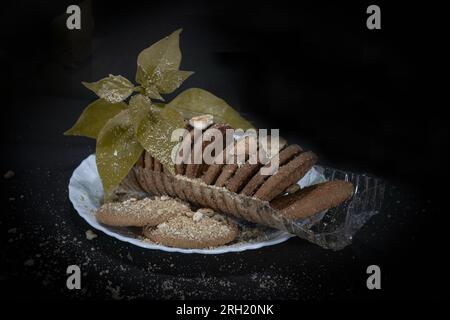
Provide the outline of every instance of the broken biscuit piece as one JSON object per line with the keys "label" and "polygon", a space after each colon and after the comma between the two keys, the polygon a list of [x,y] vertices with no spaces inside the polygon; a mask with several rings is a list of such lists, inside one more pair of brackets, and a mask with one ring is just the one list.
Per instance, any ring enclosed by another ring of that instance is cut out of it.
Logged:
{"label": "broken biscuit piece", "polygon": [[207,128],[211,125],[213,124],[213,116],[209,114],[203,114],[205,115],[201,115],[193,117],[189,120],[189,124],[196,129],[201,130],[203,130]]}

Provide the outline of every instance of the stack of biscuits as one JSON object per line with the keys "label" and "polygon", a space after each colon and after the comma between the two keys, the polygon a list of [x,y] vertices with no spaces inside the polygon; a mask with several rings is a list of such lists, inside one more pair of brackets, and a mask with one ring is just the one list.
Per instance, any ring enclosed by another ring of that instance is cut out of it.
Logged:
{"label": "stack of biscuits", "polygon": [[235,240],[238,234],[238,228],[236,223],[232,219],[217,213],[210,209],[206,208],[200,208],[195,211],[192,210],[188,203],[166,196],[154,196],[141,199],[130,198],[122,202],[111,202],[103,204],[97,211],[96,216],[98,221],[109,226],[122,227],[136,227],[141,228],[141,235],[153,242],[162,244],[167,246],[183,248],[202,248],[215,247],[226,244]]}
{"label": "stack of biscuits", "polygon": [[[282,230],[289,230],[288,226],[294,221],[304,219],[337,206],[353,195],[353,185],[346,181],[329,181],[301,189],[297,183],[317,162],[317,157],[312,151],[305,151],[296,144],[289,145],[282,139],[277,147],[277,158],[266,161],[250,161],[249,156],[242,162],[224,163],[225,154],[230,149],[230,145],[223,144],[223,150],[215,155],[216,160],[211,164],[180,163],[176,165],[176,174],[171,173],[155,158],[145,151],[120,186],[120,190],[135,191],[143,191],[150,195],[161,197],[167,197],[173,201],[188,204],[195,208],[210,208],[217,216],[238,218]],[[157,220],[161,215],[156,212],[154,221],[143,226],[143,234],[152,240],[166,245],[196,248],[214,245],[222,245],[231,241],[236,237],[236,225],[228,218],[215,220],[205,215],[202,225],[191,223],[189,209],[187,215],[183,213],[174,218]],[[208,116],[192,118],[187,126],[188,132],[183,141],[193,146],[192,135],[194,128],[203,130],[203,136],[208,135],[212,128],[224,133],[230,127],[226,124],[212,123],[212,118]],[[201,234],[209,234],[201,230],[211,229],[210,240],[215,239],[211,234],[222,234],[221,241],[207,242],[184,241],[182,234],[186,235],[189,224]],[[104,206],[115,206],[112,204],[105,204],[98,212],[97,217],[100,222],[111,225],[112,210]],[[271,161],[277,161],[280,168],[272,175],[265,175],[266,170],[272,166]],[[203,139],[202,150],[215,139]],[[235,140],[231,148],[237,149],[240,144]],[[174,211],[185,212],[183,205]],[[113,225],[127,226],[127,222],[121,220],[120,224]],[[213,223],[208,218],[221,223]],[[182,157],[181,150],[177,156]],[[250,138],[245,135],[243,139]],[[228,233],[223,230],[230,229]],[[136,217],[141,216],[136,212]]]}

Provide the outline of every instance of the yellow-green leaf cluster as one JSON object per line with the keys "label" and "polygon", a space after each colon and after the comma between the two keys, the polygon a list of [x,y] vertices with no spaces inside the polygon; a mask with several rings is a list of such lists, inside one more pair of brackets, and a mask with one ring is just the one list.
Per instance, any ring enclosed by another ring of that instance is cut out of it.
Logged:
{"label": "yellow-green leaf cluster", "polygon": [[[164,100],[161,95],[172,93],[194,72],[179,70],[182,58],[179,43],[180,29],[140,52],[137,59],[136,86],[129,80],[119,75],[112,75],[91,83],[82,83],[100,98],[87,106],[73,127],[65,132],[66,135],[78,135],[96,139],[96,156],[97,166],[107,198],[128,173],[144,150],[156,158],[170,171],[174,172],[174,165],[171,158],[173,149],[179,141],[171,141],[173,130],[184,128],[186,119],[196,115],[209,114],[214,115],[214,121],[226,123],[235,128],[249,129],[253,126],[243,118],[230,106],[225,101],[202,89],[190,89],[183,92],[167,104],[155,103],[151,100]],[[125,102],[131,96],[129,103]]]}

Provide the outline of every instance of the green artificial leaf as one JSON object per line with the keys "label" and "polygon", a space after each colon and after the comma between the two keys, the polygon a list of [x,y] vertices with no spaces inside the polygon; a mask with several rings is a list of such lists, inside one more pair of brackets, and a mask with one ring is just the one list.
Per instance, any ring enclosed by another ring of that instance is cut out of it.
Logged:
{"label": "green artificial leaf", "polygon": [[132,122],[135,132],[136,133],[141,123],[146,116],[151,112],[154,107],[154,105],[150,99],[146,95],[140,94],[132,96],[129,102],[131,122]]}
{"label": "green artificial leaf", "polygon": [[214,122],[218,123],[220,122],[229,124],[233,128],[237,129],[239,128],[245,130],[253,127],[251,123],[246,120],[235,110],[224,101],[211,93],[205,90],[197,88],[192,88],[186,90],[181,93],[169,103],[167,104],[165,109],[174,109],[179,111],[187,119],[188,119],[194,116],[205,114],[211,114],[214,118]]}
{"label": "green artificial leaf", "polygon": [[160,93],[167,94],[171,93],[177,89],[186,79],[195,72],[189,71],[173,70],[169,70],[162,73],[159,79],[155,82],[158,89]]}
{"label": "green artificial leaf", "polygon": [[[158,72],[169,70],[179,70],[182,55],[179,46],[179,36],[183,29],[179,29],[145,49],[138,55],[137,62],[138,68],[139,66],[143,69],[137,72],[144,71],[148,76]],[[139,78],[135,80],[139,82]]]}
{"label": "green artificial leaf", "polygon": [[151,86],[145,87],[144,94],[148,97],[152,99],[154,99],[164,101],[164,98],[159,94],[159,90],[153,85],[149,85]]}
{"label": "green artificial leaf", "polygon": [[135,78],[135,81],[143,86],[149,86],[150,84],[150,76],[152,76],[148,74],[141,65],[138,64]]}
{"label": "green artificial leaf", "polygon": [[103,186],[105,194],[106,200],[117,185],[123,180],[137,161],[143,150],[142,146],[136,139],[133,124],[131,120],[131,114],[130,110],[124,110],[108,121],[100,132],[98,136],[96,147],[96,159],[97,167]]}
{"label": "green artificial leaf", "polygon": [[73,127],[65,132],[64,135],[86,136],[92,138],[97,138],[100,131],[109,120],[119,113],[124,110],[128,107],[126,103],[122,102],[116,103],[110,103],[102,99],[98,99],[87,106]]}
{"label": "green artificial leaf", "polygon": [[151,98],[162,100],[159,93],[167,94],[172,92],[178,88],[193,72],[179,70],[182,55],[179,46],[179,35],[183,29],[179,29],[141,52],[138,56],[137,63],[136,81],[146,88],[150,88],[146,94]]}
{"label": "green artificial leaf", "polygon": [[82,82],[83,85],[95,93],[101,98],[102,98],[109,102],[114,103],[120,102],[124,100],[131,95],[134,90],[134,85],[127,79],[119,75],[118,76],[110,75],[108,77],[92,83]]}
{"label": "green artificial leaf", "polygon": [[137,139],[144,149],[161,162],[170,172],[175,173],[174,164],[172,160],[172,149],[177,146],[178,141],[171,141],[173,131],[177,129],[183,129],[185,125],[184,119],[180,113],[174,109],[161,108],[160,106],[156,106],[151,103],[150,99],[142,95],[134,95],[130,101],[130,109],[132,121],[134,126]]}

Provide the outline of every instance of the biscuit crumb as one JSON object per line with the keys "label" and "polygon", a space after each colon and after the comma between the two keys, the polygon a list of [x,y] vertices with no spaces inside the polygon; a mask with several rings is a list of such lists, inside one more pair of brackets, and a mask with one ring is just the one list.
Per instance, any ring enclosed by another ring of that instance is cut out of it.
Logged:
{"label": "biscuit crumb", "polygon": [[196,222],[200,221],[203,217],[203,214],[200,212],[198,211],[194,213],[192,218],[194,218],[192,219]]}
{"label": "biscuit crumb", "polygon": [[203,130],[210,126],[214,122],[213,120],[213,116],[209,114],[203,114],[205,115],[201,115],[193,117],[189,120],[189,124],[196,129],[201,130]]}
{"label": "biscuit crumb", "polygon": [[201,208],[197,210],[199,212],[206,216],[211,217],[215,215],[216,213],[210,208]]}
{"label": "biscuit crumb", "polygon": [[97,237],[97,234],[96,234],[90,229],[86,231],[85,236],[86,234],[86,239],[88,240],[92,240]]}
{"label": "biscuit crumb", "polygon": [[234,223],[227,221],[223,222],[204,216],[199,211],[193,214],[202,217],[200,220],[196,221],[192,218],[185,216],[178,216],[158,225],[156,228],[152,227],[144,228],[144,235],[152,241],[166,245],[192,248],[205,247],[211,247],[225,244],[231,241],[236,237],[237,229]]}

